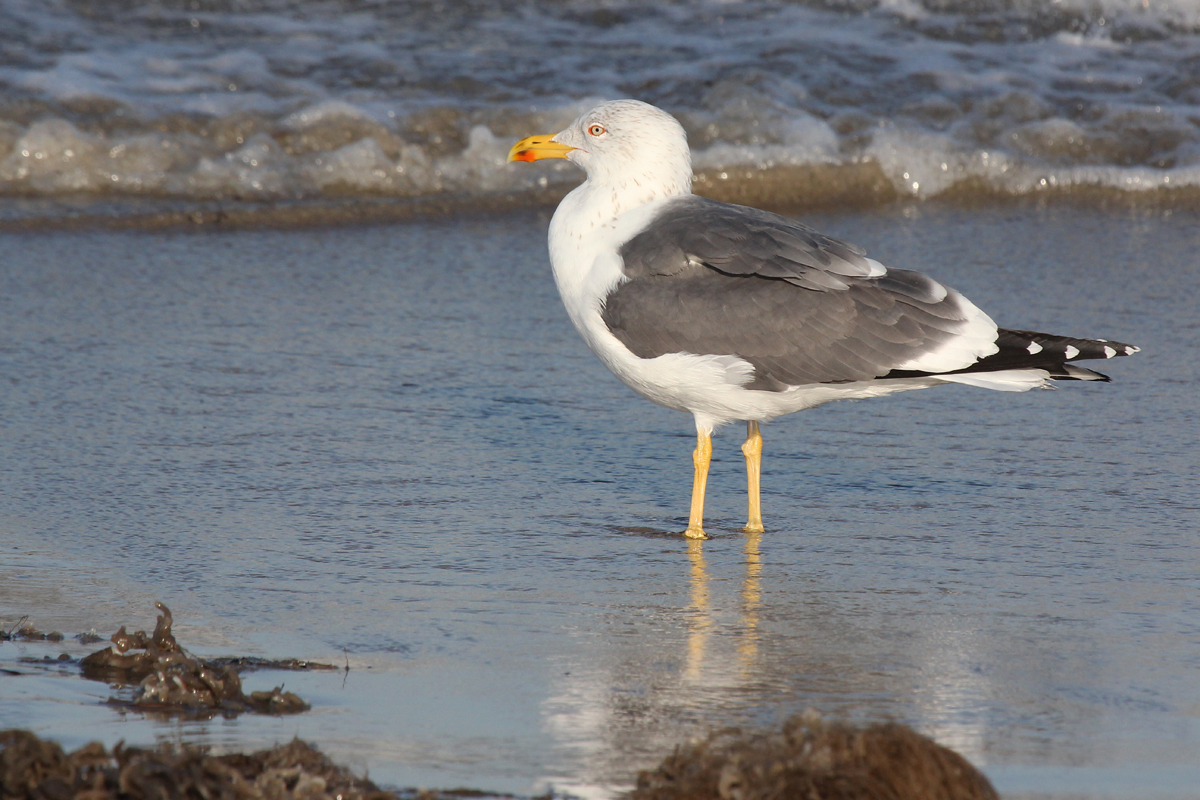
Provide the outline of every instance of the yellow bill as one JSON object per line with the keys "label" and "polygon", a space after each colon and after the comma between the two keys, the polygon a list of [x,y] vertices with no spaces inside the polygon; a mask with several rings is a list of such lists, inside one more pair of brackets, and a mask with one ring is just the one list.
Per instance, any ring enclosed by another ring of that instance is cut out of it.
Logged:
{"label": "yellow bill", "polygon": [[511,149],[508,155],[508,162],[516,161],[531,162],[538,160],[552,158],[566,158],[567,153],[578,148],[552,141],[554,135],[537,135],[527,137],[517,142]]}

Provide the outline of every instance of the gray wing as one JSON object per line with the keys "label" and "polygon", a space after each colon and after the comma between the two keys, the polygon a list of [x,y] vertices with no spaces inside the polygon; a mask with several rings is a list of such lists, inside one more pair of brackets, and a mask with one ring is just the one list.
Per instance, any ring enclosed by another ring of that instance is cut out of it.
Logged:
{"label": "gray wing", "polygon": [[[972,324],[979,325],[978,312],[957,294],[918,272],[885,270],[859,247],[824,236],[788,218],[753,209],[692,197],[673,203],[643,231],[620,248],[627,280],[616,287],[605,300],[603,318],[610,331],[636,355],[647,359],[674,352],[737,355],[754,365],[756,375],[746,388],[778,391],[793,385],[871,380],[950,345]],[[963,366],[975,359],[964,354]]]}
{"label": "gray wing", "polygon": [[845,278],[868,277],[884,273],[882,265],[866,257],[862,247],[825,236],[792,219],[758,209],[715,201],[692,195],[673,201],[648,228],[622,247],[621,254],[625,262],[625,273],[630,278],[675,274],[689,262],[699,263],[728,275],[752,275],[783,280],[796,286],[816,290],[847,289]]}

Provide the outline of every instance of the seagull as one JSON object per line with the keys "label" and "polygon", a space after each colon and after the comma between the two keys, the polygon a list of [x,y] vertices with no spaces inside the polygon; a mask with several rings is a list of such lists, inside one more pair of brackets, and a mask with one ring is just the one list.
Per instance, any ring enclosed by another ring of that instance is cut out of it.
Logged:
{"label": "seagull", "polygon": [[868,398],[951,383],[1017,393],[1046,385],[1049,380],[1109,381],[1108,376],[1067,362],[1130,355],[1140,348],[1116,342],[1004,329],[960,293],[919,272],[884,267],[856,245],[828,237],[795,220],[758,209],[711,200],[692,194],[690,153],[684,129],[672,115],[644,102],[627,99],[600,103],[557,134],[528,136],[511,147],[508,161],[566,159],[586,171],[586,180],[562,199],[549,225],[548,244],[554,279],[570,319],[591,350],[624,383],[651,402],[693,414],[697,436],[693,488],[686,538],[704,539],[704,498],[715,427],[739,420],[747,422],[747,437],[741,448],[747,464],[749,533],[763,532],[760,496],[762,438],[759,423],[835,400]]}

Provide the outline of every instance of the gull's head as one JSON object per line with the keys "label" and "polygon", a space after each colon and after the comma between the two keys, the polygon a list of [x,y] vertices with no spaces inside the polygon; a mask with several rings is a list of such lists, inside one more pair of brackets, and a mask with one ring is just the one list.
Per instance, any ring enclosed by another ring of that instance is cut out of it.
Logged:
{"label": "gull's head", "polygon": [[659,196],[671,196],[690,192],[692,173],[686,135],[678,121],[669,114],[651,105],[635,100],[627,99],[602,103],[583,114],[564,130],[551,136],[531,136],[515,144],[509,154],[509,161],[533,161],[549,158],[564,158],[582,167],[587,173],[589,182],[629,190],[642,187]]}

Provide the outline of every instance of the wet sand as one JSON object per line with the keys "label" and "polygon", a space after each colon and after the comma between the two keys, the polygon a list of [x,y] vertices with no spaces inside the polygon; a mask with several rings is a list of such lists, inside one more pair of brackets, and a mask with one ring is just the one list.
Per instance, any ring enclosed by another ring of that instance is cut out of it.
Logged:
{"label": "wet sand", "polygon": [[[549,213],[576,183],[574,174],[567,180],[521,190],[474,193],[441,192],[418,197],[394,197],[345,193],[325,197],[264,201],[231,198],[207,201],[183,198],[106,196],[61,194],[50,198],[0,197],[0,233],[70,230],[217,232],[250,229],[292,230],[323,226],[374,225],[414,222],[450,215],[506,214],[537,209]],[[893,206],[903,199],[876,162],[847,165],[763,166],[747,165],[734,170],[698,169],[694,177],[694,191],[704,197],[758,207],[793,216],[817,213],[873,212]],[[941,205],[986,209],[1002,206],[1017,208],[1051,204],[1109,213],[1157,214],[1168,211],[1194,214],[1200,207],[1200,188],[1185,185],[1133,191],[1096,184],[1049,186],[1035,190],[1032,197],[1007,193],[981,181],[965,180],[942,192]]]}
{"label": "wet sand", "polygon": [[[1005,796],[1184,797],[1196,783],[1195,689],[1198,489],[1194,485],[1197,218],[1183,211],[1114,211],[1030,205],[965,210],[924,204],[805,219],[862,245],[887,265],[923,269],[961,290],[1004,325],[1129,341],[1145,351],[1100,367],[1115,382],[1013,396],[958,388],[828,406],[766,427],[763,537],[741,535],[743,488],[737,430],[718,436],[709,501],[714,539],[697,547],[681,540],[690,474],[690,421],[636,398],[598,365],[565,321],[547,271],[542,212],[420,220],[389,226],[287,230],[1,233],[0,427],[0,625],[30,613],[41,630],[111,632],[161,597],[183,621],[175,630],[199,654],[302,658],[352,666],[350,674],[252,674],[246,692],[285,685],[313,706],[298,717],[161,721],[103,706],[108,691],[50,663],[1,680],[0,727],[23,727],[65,744],[178,741],[244,751],[301,736],[381,785],[478,788],[529,794],[551,786],[586,796],[611,797],[687,738],[730,723],[768,729],[806,708],[864,723],[896,718],[979,764]],[[71,642],[0,642],[0,666],[94,649]]]}

